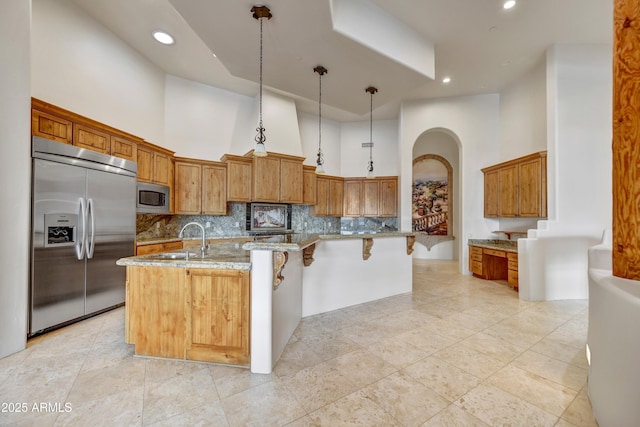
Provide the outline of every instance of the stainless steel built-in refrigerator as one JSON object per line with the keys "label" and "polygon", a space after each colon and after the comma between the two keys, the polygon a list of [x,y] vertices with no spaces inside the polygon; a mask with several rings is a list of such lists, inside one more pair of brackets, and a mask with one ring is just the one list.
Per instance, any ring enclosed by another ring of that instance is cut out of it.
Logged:
{"label": "stainless steel built-in refrigerator", "polygon": [[115,265],[116,259],[133,255],[135,235],[135,194],[137,163],[33,136],[32,145],[33,169],[31,267],[29,335],[34,335],[122,304],[125,299],[125,269]]}

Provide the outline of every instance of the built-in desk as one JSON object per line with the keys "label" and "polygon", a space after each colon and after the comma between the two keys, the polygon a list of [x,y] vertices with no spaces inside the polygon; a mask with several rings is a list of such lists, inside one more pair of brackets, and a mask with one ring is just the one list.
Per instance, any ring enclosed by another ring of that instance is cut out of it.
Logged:
{"label": "built-in desk", "polygon": [[509,284],[516,290],[518,289],[518,263],[517,242],[506,240],[469,240],[469,268],[473,275],[477,277],[489,280],[507,280]]}

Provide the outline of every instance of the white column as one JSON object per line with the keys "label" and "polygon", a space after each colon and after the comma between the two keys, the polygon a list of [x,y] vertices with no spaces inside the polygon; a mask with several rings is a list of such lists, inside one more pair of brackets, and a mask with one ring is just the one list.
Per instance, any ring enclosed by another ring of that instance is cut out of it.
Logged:
{"label": "white column", "polygon": [[268,250],[251,250],[251,257],[252,268],[251,275],[251,373],[270,374],[273,366],[272,351],[273,320],[272,316],[273,296],[272,286],[273,282],[273,252]]}

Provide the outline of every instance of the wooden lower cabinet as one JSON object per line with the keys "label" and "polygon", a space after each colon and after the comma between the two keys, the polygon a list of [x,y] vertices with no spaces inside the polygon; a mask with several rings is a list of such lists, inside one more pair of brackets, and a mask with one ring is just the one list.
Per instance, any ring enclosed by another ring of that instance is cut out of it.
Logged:
{"label": "wooden lower cabinet", "polygon": [[186,275],[187,300],[190,304],[190,309],[186,309],[186,359],[237,365],[250,365],[249,338],[249,328],[250,324],[249,301],[250,284],[248,271],[232,270],[227,271],[203,269],[187,269]]}
{"label": "wooden lower cabinet", "polygon": [[250,272],[243,270],[228,270],[142,266],[127,266],[125,318],[125,342],[135,345],[135,355],[202,361],[246,366],[250,365]]}
{"label": "wooden lower cabinet", "polygon": [[510,285],[516,289],[518,289],[518,253],[507,253],[508,263],[508,281],[509,285]]}
{"label": "wooden lower cabinet", "polygon": [[154,267],[141,266],[137,267],[127,267],[126,278],[125,331],[125,342],[135,345],[135,354],[139,355],[178,359],[184,359],[185,351],[185,340],[184,332],[186,325],[184,316],[186,296],[184,268]]}
{"label": "wooden lower cabinet", "polygon": [[518,256],[517,252],[510,252],[478,246],[469,246],[469,269],[474,276],[489,280],[506,280],[516,291],[518,288]]}

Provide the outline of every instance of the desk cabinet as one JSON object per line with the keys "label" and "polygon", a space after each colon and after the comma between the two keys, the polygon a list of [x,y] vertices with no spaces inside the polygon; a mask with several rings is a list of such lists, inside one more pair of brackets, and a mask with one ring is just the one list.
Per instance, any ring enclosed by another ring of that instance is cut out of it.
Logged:
{"label": "desk cabinet", "polygon": [[470,245],[469,248],[469,269],[474,276],[484,279],[491,280],[506,280],[514,289],[518,290],[518,256],[517,252],[511,252],[503,250]]}

